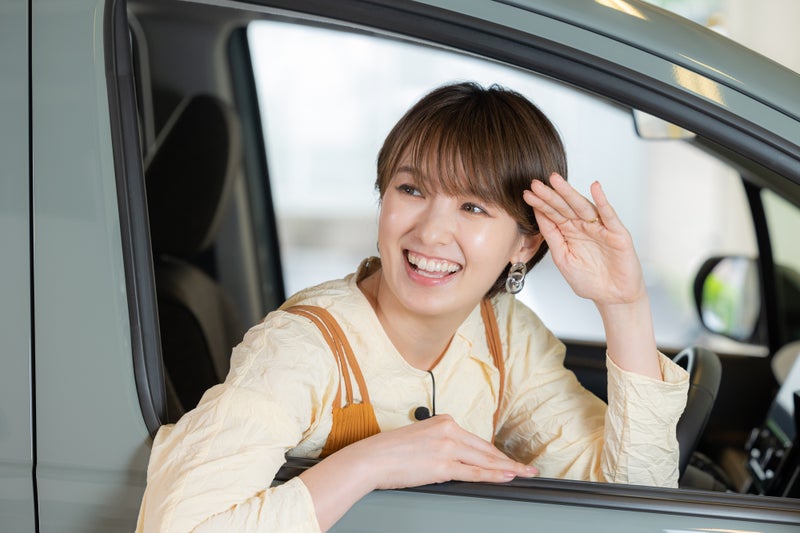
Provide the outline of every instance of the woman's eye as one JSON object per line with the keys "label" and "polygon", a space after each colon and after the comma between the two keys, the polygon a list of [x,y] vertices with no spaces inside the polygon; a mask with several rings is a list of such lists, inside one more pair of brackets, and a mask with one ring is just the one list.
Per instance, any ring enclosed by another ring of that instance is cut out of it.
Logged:
{"label": "woman's eye", "polygon": [[402,184],[397,187],[397,190],[405,194],[413,196],[422,196],[421,192],[415,187],[411,185],[407,184]]}
{"label": "woman's eye", "polygon": [[472,203],[466,203],[461,206],[463,210],[473,214],[488,214],[486,210],[480,206],[476,204]]}

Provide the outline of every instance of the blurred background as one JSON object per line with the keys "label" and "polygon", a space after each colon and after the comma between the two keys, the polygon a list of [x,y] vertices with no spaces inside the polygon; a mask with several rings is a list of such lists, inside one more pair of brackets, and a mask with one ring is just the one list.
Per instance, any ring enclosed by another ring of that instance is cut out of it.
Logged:
{"label": "blurred background", "polygon": [[800,73],[800,35],[796,32],[800,21],[800,2],[796,0],[645,0],[650,3],[671,11],[711,28],[748,47]]}

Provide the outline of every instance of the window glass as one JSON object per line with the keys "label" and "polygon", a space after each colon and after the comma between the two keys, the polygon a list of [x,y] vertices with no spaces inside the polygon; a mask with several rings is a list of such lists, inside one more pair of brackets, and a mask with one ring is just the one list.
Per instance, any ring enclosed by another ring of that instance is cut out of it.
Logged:
{"label": "window glass", "polygon": [[[473,80],[485,85],[496,83],[522,93],[542,108],[559,129],[567,149],[570,181],[586,195],[593,180],[601,181],[613,205],[632,234],[645,271],[653,306],[659,344],[677,349],[690,343],[702,331],[692,300],[693,275],[706,258],[720,254],[755,254],[756,248],[751,219],[738,174],[714,158],[681,141],[645,141],[636,136],[630,111],[568,86],[511,67],[451,52],[379,37],[270,21],[253,22],[248,33],[254,68],[279,231],[287,293],[353,272],[362,258],[376,253],[377,197],[373,189],[377,151],[390,128],[413,103],[431,89],[447,82]],[[575,297],[548,257],[530,275],[520,298],[532,307],[558,336],[567,339],[596,341],[603,338],[602,324],[592,303]]]}
{"label": "window glass", "polygon": [[797,236],[800,231],[800,210],[794,205],[769,190],[765,190],[761,193],[766,215],[776,273],[779,316],[782,326],[781,336],[783,344],[800,339],[800,248],[797,244]]}

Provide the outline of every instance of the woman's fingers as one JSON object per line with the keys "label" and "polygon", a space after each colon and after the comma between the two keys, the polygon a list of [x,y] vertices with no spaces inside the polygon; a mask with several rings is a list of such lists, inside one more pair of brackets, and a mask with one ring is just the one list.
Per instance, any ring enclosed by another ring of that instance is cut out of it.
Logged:
{"label": "woman's fingers", "polygon": [[502,483],[513,479],[518,476],[515,472],[507,470],[492,470],[486,469],[460,462],[454,462],[451,467],[449,476],[451,480],[458,481]]}
{"label": "woman's fingers", "polygon": [[565,243],[565,238],[558,228],[557,224],[540,209],[534,207],[534,216],[537,222],[537,224],[542,235],[550,248],[555,250]]}
{"label": "woman's fingers", "polygon": [[378,484],[378,488],[401,488],[453,480],[503,482],[518,476],[531,477],[538,473],[536,469],[510,459],[490,443],[463,429],[448,415],[439,416],[392,431],[379,434],[353,446],[368,445],[373,449],[363,451],[373,454],[384,472]]}
{"label": "woman's fingers", "polygon": [[[434,420],[433,423],[439,423],[442,434],[439,438],[452,439],[455,445],[452,449],[447,450],[451,458],[456,464],[456,470],[460,473],[458,477],[451,478],[465,481],[475,480],[459,477],[470,471],[473,475],[480,471],[482,476],[489,476],[495,479],[498,475],[503,476],[510,473],[514,476],[531,476],[537,473],[536,469],[511,459],[489,442],[462,428],[451,418],[446,415],[441,421]],[[464,470],[460,465],[466,465],[474,468]]]}
{"label": "woman's fingers", "polygon": [[532,185],[530,190],[524,191],[523,196],[524,200],[533,208],[545,214],[558,225],[563,224],[569,221],[577,218],[577,215],[566,207],[566,203],[549,187],[540,181],[536,180]]}
{"label": "woman's fingers", "polygon": [[540,180],[533,180],[529,191],[523,192],[524,199],[530,206],[546,215],[555,223],[559,225],[569,222],[583,222],[589,224],[599,222],[604,223],[602,215],[594,204],[578,192],[559,174],[553,173],[550,177],[550,188]]}
{"label": "woman's fingers", "polygon": [[590,187],[590,191],[600,217],[604,226],[609,229],[616,232],[624,230],[624,227],[618,217],[615,210],[608,201],[601,184],[596,180]]}
{"label": "woman's fingers", "polygon": [[538,180],[533,180],[530,190],[524,191],[523,198],[532,207],[541,211],[558,224],[562,224],[568,221],[578,218],[578,216],[562,197],[555,190]]}
{"label": "woman's fingers", "polygon": [[[522,464],[507,458],[501,460],[491,455],[472,449],[465,449],[453,459],[451,472],[448,477],[454,479],[465,481],[475,481],[480,480],[484,477],[498,478],[531,477],[539,473],[534,467]],[[478,477],[467,478],[467,474]]]}
{"label": "woman's fingers", "polygon": [[531,472],[528,467],[509,458],[489,442],[462,428],[448,415],[440,415],[427,421],[439,431],[438,439],[443,445],[443,455],[450,455],[452,459],[462,463],[493,470],[509,470],[521,475]]}
{"label": "woman's fingers", "polygon": [[550,182],[553,189],[562,197],[564,201],[580,219],[586,222],[597,222],[599,217],[596,207],[586,198],[575,190],[563,177],[555,173],[550,176]]}

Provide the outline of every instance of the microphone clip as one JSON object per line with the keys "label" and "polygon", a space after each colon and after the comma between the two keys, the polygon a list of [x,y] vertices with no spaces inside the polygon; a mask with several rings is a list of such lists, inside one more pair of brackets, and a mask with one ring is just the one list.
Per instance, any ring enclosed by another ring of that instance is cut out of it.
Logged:
{"label": "microphone clip", "polygon": [[427,371],[431,378],[432,386],[432,410],[429,410],[426,406],[421,406],[417,407],[414,411],[414,418],[419,421],[423,421],[436,415],[435,403],[436,397],[436,393],[435,380],[432,371],[429,370]]}
{"label": "microphone clip", "polygon": [[414,411],[414,418],[418,421],[422,421],[427,419],[431,417],[431,412],[427,407],[423,406],[418,406]]}

